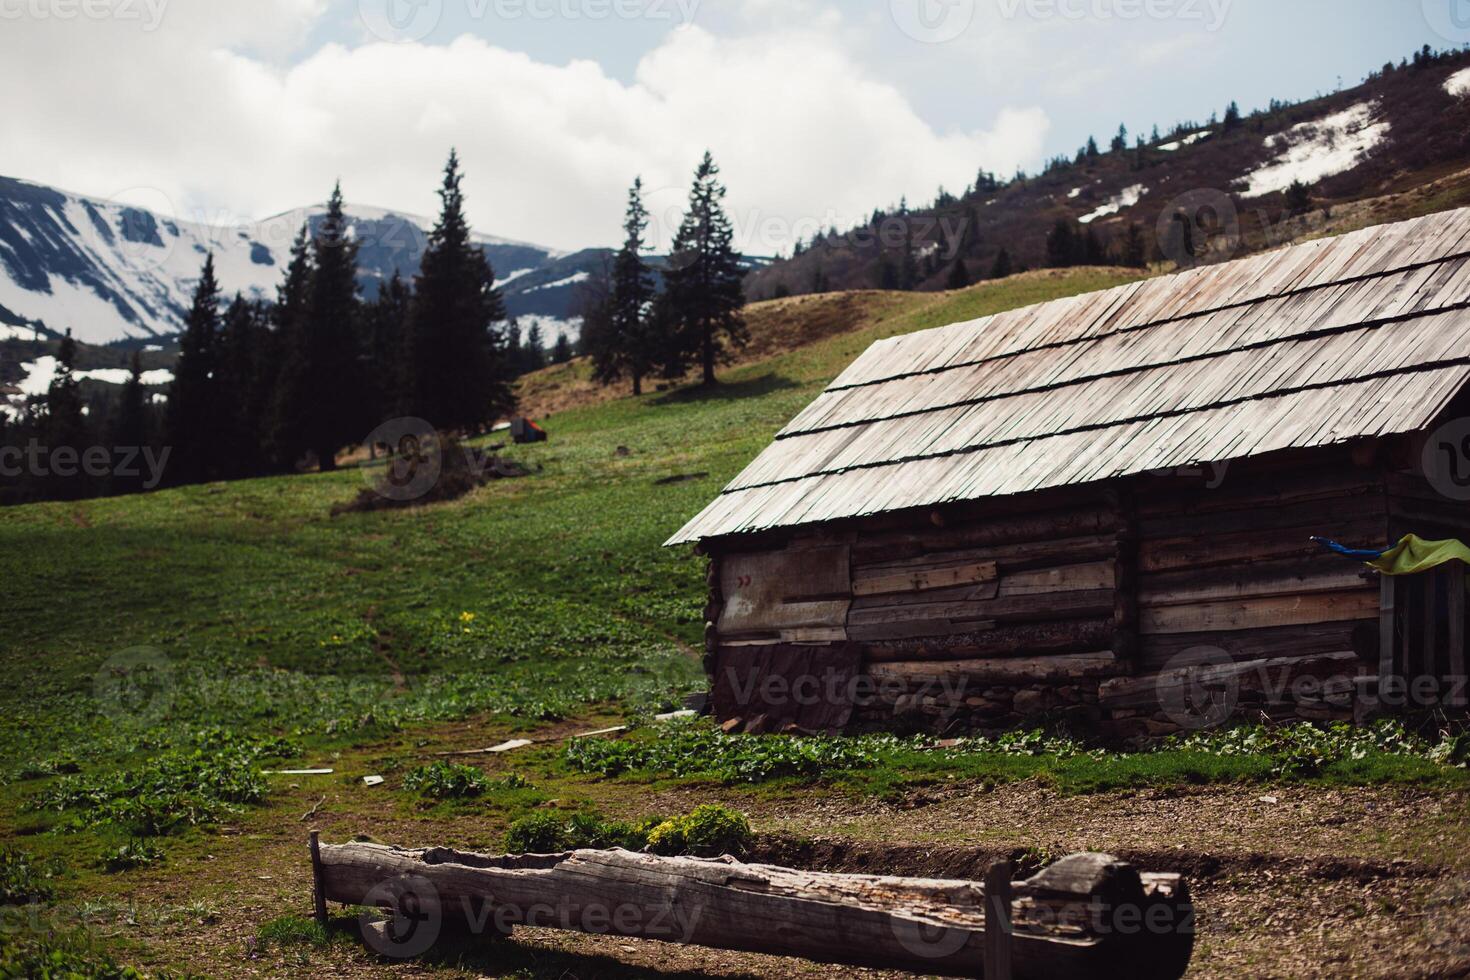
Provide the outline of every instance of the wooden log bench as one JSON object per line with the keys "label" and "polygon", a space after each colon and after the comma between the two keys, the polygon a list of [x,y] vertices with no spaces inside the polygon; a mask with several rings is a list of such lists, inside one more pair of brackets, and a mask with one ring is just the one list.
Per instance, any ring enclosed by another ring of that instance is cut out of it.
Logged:
{"label": "wooden log bench", "polygon": [[720,858],[664,857],[621,850],[580,850],[554,855],[488,855],[441,848],[406,849],[368,843],[324,844],[311,834],[316,915],[326,924],[328,901],[391,910],[390,919],[364,925],[366,940],[385,955],[404,957],[425,954],[442,935],[505,937],[518,925],[631,937],[929,974],[991,978],[1134,978],[1173,980],[1184,974],[1193,949],[1193,911],[1187,886],[1178,874],[1143,873],[1109,855],[1081,854],[1064,858],[1023,881],[1013,881],[1009,861],[993,867],[985,882],[813,872]]}

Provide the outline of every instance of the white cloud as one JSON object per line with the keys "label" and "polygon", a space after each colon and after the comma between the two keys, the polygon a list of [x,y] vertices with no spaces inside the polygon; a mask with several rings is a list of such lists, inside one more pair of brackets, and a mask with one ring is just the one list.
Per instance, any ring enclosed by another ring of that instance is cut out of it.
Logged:
{"label": "white cloud", "polygon": [[719,37],[700,27],[677,27],[642,58],[631,81],[620,81],[589,60],[550,65],[468,35],[443,45],[401,44],[325,45],[287,65],[279,59],[309,39],[324,15],[324,0],[273,0],[235,5],[172,0],[160,29],[150,33],[122,23],[7,22],[0,52],[0,87],[26,95],[9,101],[3,137],[5,168],[12,174],[103,197],[127,188],[151,205],[170,199],[178,216],[209,222],[255,218],[324,198],[339,175],[349,200],[432,214],[438,173],[450,145],[461,150],[472,221],[482,231],[563,247],[608,243],[616,239],[626,185],[642,173],[657,219],[678,209],[697,158],[708,146],[722,166],[743,245],[762,252],[789,246],[792,227],[808,235],[819,224],[847,222],[901,196],[926,201],[940,184],[958,190],[983,166],[1002,174],[1039,159],[1048,119],[1039,108],[1003,108],[986,129],[937,132],[893,85],[860,66],[821,10],[803,26],[792,26],[765,4],[751,3],[747,13],[758,26],[739,37]]}

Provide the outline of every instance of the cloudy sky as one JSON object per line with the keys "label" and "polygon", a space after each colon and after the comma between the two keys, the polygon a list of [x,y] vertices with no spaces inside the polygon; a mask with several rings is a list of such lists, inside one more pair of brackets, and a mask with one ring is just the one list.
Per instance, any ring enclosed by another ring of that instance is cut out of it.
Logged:
{"label": "cloudy sky", "polygon": [[755,251],[789,250],[791,238],[826,224],[845,226],[877,205],[931,199],[939,186],[962,190],[981,165],[1005,175],[1127,124],[1132,132],[1208,115],[1234,98],[1247,108],[1278,98],[1300,99],[1358,81],[1367,71],[1426,42],[1439,47],[1469,41],[1440,10],[1455,0],[638,0],[0,0],[0,87],[7,93],[0,135],[0,173],[218,224],[259,218],[323,199],[339,176],[349,200],[430,215],[441,164],[451,144],[462,153],[472,221],[482,231],[565,249],[615,242],[626,186],[642,174],[661,238],[676,218],[690,171],[706,146],[722,164],[742,244]]}

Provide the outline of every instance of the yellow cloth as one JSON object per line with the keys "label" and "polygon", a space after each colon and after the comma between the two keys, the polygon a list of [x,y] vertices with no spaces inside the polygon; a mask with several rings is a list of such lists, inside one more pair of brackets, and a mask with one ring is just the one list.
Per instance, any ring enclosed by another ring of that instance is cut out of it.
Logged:
{"label": "yellow cloth", "polygon": [[1367,564],[1388,575],[1394,576],[1415,574],[1427,571],[1453,560],[1470,564],[1470,548],[1457,539],[1426,541],[1413,534],[1403,536],[1398,544]]}

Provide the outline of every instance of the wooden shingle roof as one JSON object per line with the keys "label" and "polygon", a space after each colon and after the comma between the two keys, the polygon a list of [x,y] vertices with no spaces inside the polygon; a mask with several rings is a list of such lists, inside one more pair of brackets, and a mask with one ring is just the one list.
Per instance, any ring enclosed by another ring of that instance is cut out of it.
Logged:
{"label": "wooden shingle roof", "polygon": [[776,439],[668,544],[1103,480],[1166,468],[1424,429],[1470,379],[1470,208],[1358,232],[876,342],[777,435]]}

